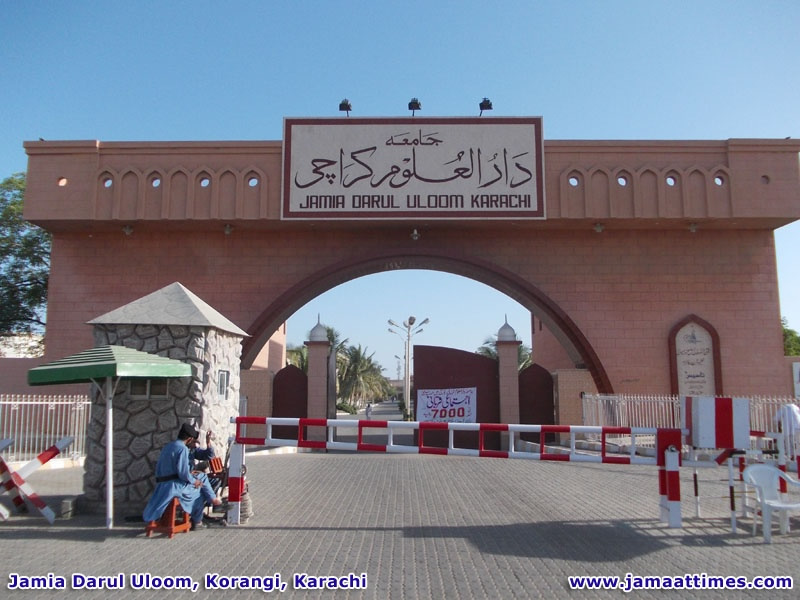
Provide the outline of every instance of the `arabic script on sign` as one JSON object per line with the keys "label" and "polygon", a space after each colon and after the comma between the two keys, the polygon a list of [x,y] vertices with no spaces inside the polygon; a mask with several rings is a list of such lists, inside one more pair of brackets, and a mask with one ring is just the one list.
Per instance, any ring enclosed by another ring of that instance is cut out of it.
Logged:
{"label": "arabic script on sign", "polygon": [[417,419],[421,421],[442,422],[457,422],[472,423],[476,422],[476,388],[469,388],[428,389],[417,391]]}
{"label": "arabic script on sign", "polygon": [[412,127],[403,122],[359,123],[340,121],[308,124],[287,119],[284,164],[283,218],[309,218],[322,215],[330,218],[425,217],[441,218],[454,215],[480,219],[493,216],[544,218],[540,121],[523,120],[519,123],[497,123],[487,120],[465,123],[433,122]]}

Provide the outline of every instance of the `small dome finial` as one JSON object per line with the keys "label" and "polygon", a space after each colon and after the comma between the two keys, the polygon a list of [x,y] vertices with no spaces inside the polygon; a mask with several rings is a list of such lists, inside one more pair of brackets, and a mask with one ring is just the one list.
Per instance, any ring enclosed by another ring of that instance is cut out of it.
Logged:
{"label": "small dome finial", "polygon": [[318,313],[318,322],[310,332],[309,341],[314,342],[328,342],[327,329],[321,322],[320,316]]}
{"label": "small dome finial", "polygon": [[497,337],[498,341],[504,342],[507,341],[517,341],[516,331],[509,325],[506,314],[504,323],[498,331]]}

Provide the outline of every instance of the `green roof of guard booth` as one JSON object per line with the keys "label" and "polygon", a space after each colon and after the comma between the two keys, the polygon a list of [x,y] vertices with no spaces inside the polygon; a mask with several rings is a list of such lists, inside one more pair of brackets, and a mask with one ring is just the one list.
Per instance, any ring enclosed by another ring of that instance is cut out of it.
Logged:
{"label": "green roof of guard booth", "polygon": [[107,345],[94,348],[28,370],[28,382],[30,386],[78,383],[88,383],[107,378],[171,378],[188,377],[192,375],[191,365],[175,360],[151,354],[122,346]]}

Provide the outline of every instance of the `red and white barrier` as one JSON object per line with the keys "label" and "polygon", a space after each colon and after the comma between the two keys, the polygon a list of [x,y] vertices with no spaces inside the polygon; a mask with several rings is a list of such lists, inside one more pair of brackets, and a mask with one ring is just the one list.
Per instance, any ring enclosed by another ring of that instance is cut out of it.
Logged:
{"label": "red and white barrier", "polygon": [[[655,435],[658,430],[653,428],[541,425],[480,423],[384,421],[288,418],[239,417],[232,420],[237,424],[235,442],[246,445],[281,446],[316,449],[416,454],[453,455],[482,457],[584,462],[595,462],[617,464],[657,464],[655,458],[636,455],[636,436]],[[541,452],[529,452],[518,448],[515,433],[539,433],[542,440],[546,434],[565,434],[570,436],[569,452],[546,452],[544,443],[540,443]],[[575,447],[576,435],[601,434],[601,455],[581,453]],[[608,435],[631,435],[632,442],[626,455],[608,455],[605,440]],[[486,432],[509,432],[509,451],[492,450],[484,448],[484,436]],[[477,449],[455,447],[453,435],[457,431],[479,432],[479,444]],[[424,445],[426,431],[449,431],[448,448]],[[343,442],[333,440],[336,428],[358,428],[357,442]],[[364,433],[372,428],[386,430],[387,444],[367,443],[363,441]],[[277,438],[272,435],[272,426],[289,426],[298,427],[298,439]],[[409,432],[415,430],[419,432],[417,445],[396,444],[393,438],[398,431]],[[243,426],[250,425],[267,425],[266,437],[253,437],[242,434]],[[325,428],[325,439],[308,440],[306,431],[308,427]]]}
{"label": "red and white barrier", "polygon": [[[593,462],[597,463],[659,465],[659,480],[662,490],[662,519],[668,522],[670,527],[680,527],[680,485],[677,462],[674,466],[666,453],[680,454],[682,434],[678,429],[514,424],[351,420],[294,418],[238,417],[231,420],[236,424],[236,435],[232,445],[229,478],[229,501],[228,524],[239,524],[241,495],[244,489],[244,445],[283,446],[324,450],[365,451],[374,452],[503,458],[568,462]],[[657,440],[662,440],[656,458],[636,455],[636,436],[656,436]],[[601,454],[590,454],[576,450],[576,435],[601,434]],[[608,455],[605,444],[607,435],[630,435],[632,442],[627,453]],[[493,450],[484,448],[484,436],[486,432],[508,433],[508,450]],[[569,435],[569,450],[565,452],[547,452],[544,439],[547,434]],[[455,431],[470,431],[479,433],[478,449],[462,448],[454,446]],[[517,447],[519,433],[540,433],[539,452],[523,451]],[[447,447],[426,446],[424,440],[427,431],[449,431]],[[385,445],[364,442],[365,430],[384,429],[388,439]],[[357,442],[334,441],[336,428],[358,428]],[[418,431],[417,445],[396,444],[394,437],[397,431]],[[273,426],[297,426],[297,439],[275,438],[273,434]],[[247,425],[266,425],[266,435],[262,437],[247,436],[245,430]],[[325,439],[308,439],[307,428],[325,428],[325,435],[313,436]]]}
{"label": "red and white barrier", "polygon": [[[73,437],[65,437],[30,461],[15,472],[0,455],[0,479],[2,479],[2,486],[0,486],[0,494],[8,491],[17,510],[21,510],[25,503],[23,497],[27,498],[48,521],[52,524],[55,518],[53,511],[46,505],[26,481],[28,476],[61,452],[73,442]],[[0,506],[0,518],[5,520],[10,516],[4,507]],[[0,450],[6,449],[14,440],[3,440],[0,444]]]}
{"label": "red and white barrier", "polygon": [[749,399],[741,397],[732,398],[728,397],[699,396],[682,398],[682,417],[684,425],[688,432],[688,437],[691,445],[696,448],[746,449],[750,447],[750,422]]}

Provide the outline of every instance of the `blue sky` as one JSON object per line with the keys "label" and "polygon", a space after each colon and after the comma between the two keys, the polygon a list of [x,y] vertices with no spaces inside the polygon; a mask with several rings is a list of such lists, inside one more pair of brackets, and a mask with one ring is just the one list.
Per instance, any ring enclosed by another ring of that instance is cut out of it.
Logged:
{"label": "blue sky", "polygon": [[[162,140],[280,140],[283,116],[338,116],[338,101],[347,96],[357,116],[402,116],[412,95],[421,98],[424,116],[475,115],[481,97],[491,97],[495,116],[542,115],[547,139],[655,139],[800,138],[800,3],[795,0],[643,1],[402,1],[140,1],[0,1],[0,178],[27,168],[22,141],[39,139]],[[367,347],[392,376],[403,342],[385,330],[388,317],[398,321],[412,314],[432,320],[416,341],[473,350],[508,318],[521,335],[528,330],[527,314],[515,303],[478,284],[435,272],[402,272],[369,277],[339,287],[314,301],[290,320],[289,342],[301,343],[318,315],[352,341]],[[800,223],[776,231],[782,314],[800,330]]]}

